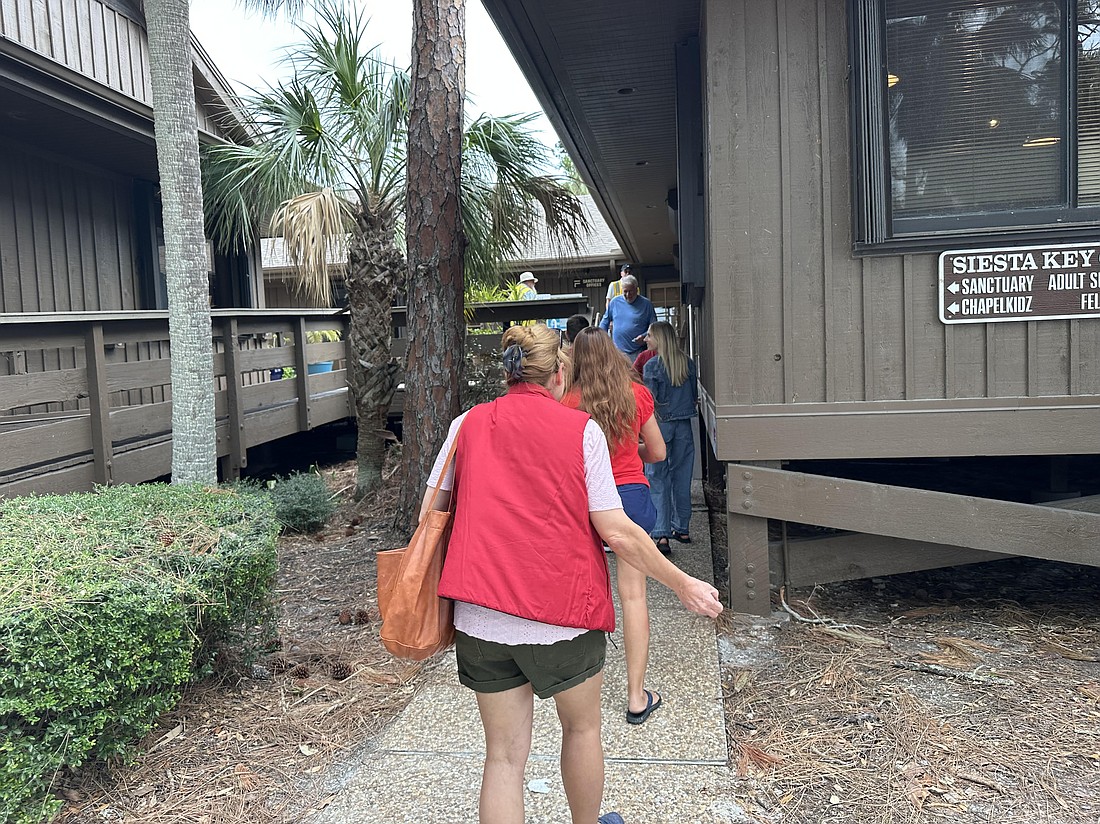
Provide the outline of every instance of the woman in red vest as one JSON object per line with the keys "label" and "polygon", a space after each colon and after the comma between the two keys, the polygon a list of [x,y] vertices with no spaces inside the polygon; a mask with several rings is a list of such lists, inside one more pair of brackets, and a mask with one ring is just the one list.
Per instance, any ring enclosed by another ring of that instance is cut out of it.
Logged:
{"label": "woman in red vest", "polygon": [[[621,824],[616,812],[599,816],[604,774],[600,724],[600,698],[606,634],[615,628],[609,576],[601,538],[626,562],[674,590],[688,610],[715,618],[722,609],[713,587],[682,572],[658,552],[648,534],[626,517],[614,482],[606,439],[589,415],[559,403],[566,390],[568,358],[559,348],[559,335],[543,325],[510,327],[501,341],[508,392],[499,399],[475,407],[455,420],[429,479],[423,505],[426,509],[437,485],[436,507],[447,508],[452,488],[455,496],[454,520],[439,595],[455,599],[456,653],[460,681],[475,691],[486,738],[486,754],[479,804],[480,824],[520,824],[524,819],[524,769],[531,743],[534,695],[554,698],[562,729],[561,772],[573,824]],[[447,477],[438,477],[451,442],[457,438],[455,457]]]}
{"label": "woman in red vest", "polygon": [[[588,412],[604,432],[609,447],[613,474],[625,513],[647,533],[652,532],[657,519],[643,465],[665,460],[665,442],[654,416],[654,402],[651,394],[603,330],[590,327],[578,332],[572,350],[571,388],[563,400],[566,405]],[[623,636],[627,674],[627,723],[642,724],[662,702],[661,694],[644,689],[644,683],[648,660],[650,632],[645,575],[628,564],[618,564],[618,586],[623,618]]]}

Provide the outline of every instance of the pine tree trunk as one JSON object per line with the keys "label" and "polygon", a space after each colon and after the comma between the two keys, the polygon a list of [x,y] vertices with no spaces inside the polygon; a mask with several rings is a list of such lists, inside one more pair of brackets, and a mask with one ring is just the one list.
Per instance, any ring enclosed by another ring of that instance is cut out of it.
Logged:
{"label": "pine tree trunk", "polygon": [[349,239],[347,286],[350,311],[348,373],[350,390],[353,394],[358,428],[356,497],[360,498],[380,484],[385,453],[385,428],[388,412],[397,384],[398,362],[391,356],[392,308],[395,284],[405,271],[405,260],[395,245],[392,216],[370,215],[362,211],[357,216],[357,229]]}
{"label": "pine tree trunk", "polygon": [[459,388],[464,369],[463,260],[465,245],[460,212],[461,152],[465,87],[465,0],[413,0],[412,88],[408,142],[408,186],[406,216],[407,253],[409,269],[408,320],[409,341],[403,426],[402,483],[397,526],[411,526],[418,511],[424,483],[439,446],[444,442],[450,421],[460,412]]}
{"label": "pine tree trunk", "polygon": [[172,415],[172,482],[213,484],[217,482],[212,340],[202,195],[197,136],[196,101],[193,82],[188,0],[145,0],[150,56],[150,73],[163,214],[171,357]]}

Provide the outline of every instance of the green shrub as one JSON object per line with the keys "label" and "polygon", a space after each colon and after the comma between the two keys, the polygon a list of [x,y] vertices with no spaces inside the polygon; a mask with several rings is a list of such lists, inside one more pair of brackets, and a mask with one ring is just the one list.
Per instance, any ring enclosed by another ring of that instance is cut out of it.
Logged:
{"label": "green shrub", "polygon": [[214,490],[191,486],[114,487],[87,494],[18,498],[0,504],[0,821],[35,823],[52,814],[60,804],[48,791],[58,770],[120,753],[149,730],[159,714],[176,704],[183,684],[209,671],[215,652],[270,616],[269,595],[276,568],[275,541],[277,529],[267,497],[247,490]]}
{"label": "green shrub", "polygon": [[318,473],[294,473],[276,482],[270,491],[278,521],[289,531],[303,533],[316,531],[323,527],[336,508],[333,498],[323,478]]}

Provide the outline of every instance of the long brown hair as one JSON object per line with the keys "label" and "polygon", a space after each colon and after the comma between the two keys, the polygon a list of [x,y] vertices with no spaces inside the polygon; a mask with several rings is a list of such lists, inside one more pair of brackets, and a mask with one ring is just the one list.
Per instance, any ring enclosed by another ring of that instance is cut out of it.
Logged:
{"label": "long brown hair", "polygon": [[604,433],[610,449],[633,437],[633,428],[637,412],[633,386],[637,375],[623,354],[616,349],[609,335],[599,327],[588,327],[580,331],[575,338],[571,352],[571,385],[580,391],[580,408],[592,417]]}

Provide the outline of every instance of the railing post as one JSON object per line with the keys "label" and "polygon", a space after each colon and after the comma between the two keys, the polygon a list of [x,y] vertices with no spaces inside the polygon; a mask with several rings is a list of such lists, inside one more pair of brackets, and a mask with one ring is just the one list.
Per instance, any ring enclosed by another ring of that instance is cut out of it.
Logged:
{"label": "railing post", "polygon": [[754,515],[752,494],[756,484],[753,466],[748,464],[727,465],[727,547],[729,562],[730,606],[734,611],[767,617],[771,612],[770,589],[770,560],[768,530],[768,518]]}
{"label": "railing post", "polygon": [[299,431],[308,431],[311,427],[311,408],[308,375],[308,367],[306,351],[307,346],[306,335],[306,324],[304,316],[297,316],[294,335],[295,341],[295,365],[298,399]]}
{"label": "railing post", "polygon": [[89,326],[85,339],[86,369],[90,414],[91,440],[94,468],[94,479],[97,484],[108,485],[112,482],[113,470],[113,443],[111,433],[109,400],[107,382],[103,327],[101,323],[94,323]]}
{"label": "railing post", "polygon": [[241,388],[240,348],[238,338],[238,321],[234,316],[223,319],[221,327],[223,342],[223,352],[226,380],[228,420],[228,439],[229,453],[226,458],[222,473],[224,480],[237,480],[240,476],[240,470],[247,466],[247,449],[245,445],[245,413]]}

